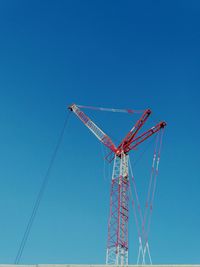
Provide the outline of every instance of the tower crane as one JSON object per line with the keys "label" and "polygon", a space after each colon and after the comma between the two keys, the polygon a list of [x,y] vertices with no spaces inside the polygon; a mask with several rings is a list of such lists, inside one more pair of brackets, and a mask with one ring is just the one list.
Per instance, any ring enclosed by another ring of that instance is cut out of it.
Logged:
{"label": "tower crane", "polygon": [[[106,264],[123,265],[128,265],[128,232],[129,210],[129,152],[135,149],[146,140],[166,126],[166,122],[162,121],[148,130],[142,133],[139,133],[151,114],[151,109],[146,109],[140,118],[128,133],[118,146],[116,146],[109,136],[92,121],[82,110],[84,108],[93,108],[73,104],[68,107],[85,125],[96,137],[100,142],[110,150],[110,155],[106,156],[109,161],[114,160],[112,176],[110,198],[110,210],[108,226],[107,251],[106,252]],[[134,110],[123,110],[99,108],[101,110],[120,112],[134,113]],[[97,107],[92,109],[98,109]]]}

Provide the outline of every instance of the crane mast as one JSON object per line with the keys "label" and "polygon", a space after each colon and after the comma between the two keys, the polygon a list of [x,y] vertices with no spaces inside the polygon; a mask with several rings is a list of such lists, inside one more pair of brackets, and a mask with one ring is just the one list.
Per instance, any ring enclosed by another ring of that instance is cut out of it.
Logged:
{"label": "crane mast", "polygon": [[111,185],[110,202],[110,212],[108,226],[108,235],[106,257],[106,264],[121,265],[128,265],[128,230],[129,208],[129,186],[128,163],[128,155],[122,152],[120,156],[115,154],[113,169]]}
{"label": "crane mast", "polygon": [[[110,196],[110,209],[108,225],[107,252],[106,250],[106,264],[119,265],[128,265],[128,232],[129,210],[129,188],[130,184],[129,179],[129,152],[134,149],[142,143],[148,138],[166,126],[166,122],[161,122],[147,131],[138,136],[139,132],[149,117],[151,113],[150,109],[145,110],[140,118],[119,145],[117,148],[111,139],[111,138],[100,129],[77,105],[74,104],[68,107],[100,141],[114,153],[114,158]],[[127,110],[122,110],[122,112],[127,112]]]}

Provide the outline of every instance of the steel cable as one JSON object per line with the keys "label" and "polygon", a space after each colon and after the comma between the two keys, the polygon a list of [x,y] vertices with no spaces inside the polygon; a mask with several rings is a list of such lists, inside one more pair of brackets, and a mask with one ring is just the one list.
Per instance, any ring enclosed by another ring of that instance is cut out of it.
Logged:
{"label": "steel cable", "polygon": [[27,225],[22,239],[14,262],[15,264],[19,264],[20,261],[25,247],[35,218],[40,204],[46,188],[48,182],[50,177],[51,170],[55,161],[59,148],[63,139],[63,138],[67,124],[71,113],[70,110],[64,122],[64,124],[59,136],[58,140],[51,158],[45,175],[40,189],[38,194],[30,217]]}

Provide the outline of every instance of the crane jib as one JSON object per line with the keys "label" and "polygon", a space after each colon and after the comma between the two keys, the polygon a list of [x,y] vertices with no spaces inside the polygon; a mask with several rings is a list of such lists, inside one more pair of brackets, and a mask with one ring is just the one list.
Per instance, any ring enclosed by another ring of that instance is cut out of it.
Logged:
{"label": "crane jib", "polygon": [[138,136],[138,133],[141,129],[151,114],[151,110],[150,109],[146,109],[143,113],[141,117],[131,129],[126,136],[119,145],[120,146],[116,147],[110,137],[97,126],[82,110],[81,111],[78,105],[72,104],[69,108],[70,110],[74,112],[77,116],[94,135],[107,147],[116,155],[119,156],[123,153],[127,153],[133,149],[134,149],[148,138],[166,126],[166,122],[161,122],[147,131]]}

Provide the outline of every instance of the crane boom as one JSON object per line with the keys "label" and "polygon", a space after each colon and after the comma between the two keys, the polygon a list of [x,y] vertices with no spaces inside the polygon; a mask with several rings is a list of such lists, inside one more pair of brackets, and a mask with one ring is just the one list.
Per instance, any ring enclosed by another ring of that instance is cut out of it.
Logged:
{"label": "crane boom", "polygon": [[73,104],[68,107],[68,108],[76,114],[76,115],[95,136],[107,147],[112,151],[115,153],[116,149],[116,147],[108,135],[105,134],[90,118],[82,111],[80,109],[77,105]]}
{"label": "crane boom", "polygon": [[129,145],[134,138],[138,132],[142,127],[143,126],[150,115],[151,114],[151,110],[150,109],[146,109],[148,110],[145,110],[143,114],[139,120],[138,120],[134,126],[122,141],[118,147],[119,152],[120,151],[124,149],[127,145],[128,143]]}
{"label": "crane boom", "polygon": [[142,134],[129,142],[124,148],[124,152],[126,152],[126,153],[133,149],[134,149],[140,144],[146,140],[148,138],[154,134],[159,131],[166,126],[166,122],[163,121],[159,123],[158,124]]}

